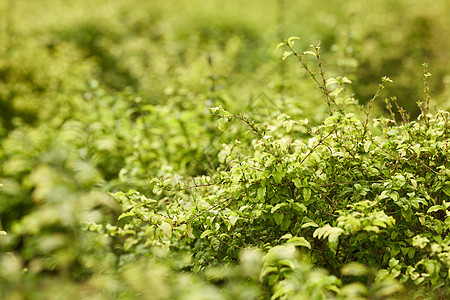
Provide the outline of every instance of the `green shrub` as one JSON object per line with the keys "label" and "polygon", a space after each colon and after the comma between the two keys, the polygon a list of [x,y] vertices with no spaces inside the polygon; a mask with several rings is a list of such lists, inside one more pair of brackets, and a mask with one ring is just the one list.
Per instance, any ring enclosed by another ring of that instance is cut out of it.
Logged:
{"label": "green shrub", "polygon": [[[429,113],[429,102],[419,102],[422,112],[417,121],[409,121],[403,111],[404,123],[385,117],[371,119],[370,110],[379,93],[390,80],[384,77],[368,107],[360,111],[361,120],[350,109],[356,104],[353,98],[343,97],[343,91],[335,79],[325,79],[318,45],[300,54],[292,48],[295,38],[283,42],[288,48],[287,54],[295,56],[324,92],[329,109],[329,115],[320,126],[309,126],[307,120],[292,120],[285,114],[278,116],[278,126],[271,127],[256,123],[243,115],[230,113],[220,107],[210,110],[218,119],[219,130],[227,131],[235,118],[249,129],[242,142],[238,140],[224,145],[218,157],[221,164],[214,173],[185,182],[176,177],[156,181],[155,193],[166,196],[157,200],[149,199],[135,191],[114,194],[114,198],[122,205],[124,226],[114,228],[91,226],[100,232],[127,237],[124,250],[132,253],[142,245],[166,247],[172,251],[186,251],[193,256],[192,270],[197,272],[208,266],[232,262],[238,259],[241,250],[252,246],[270,252],[284,244],[296,246],[318,267],[324,268],[339,278],[344,275],[368,275],[360,279],[342,278],[348,285],[336,290],[338,296],[347,293],[356,293],[362,296],[379,297],[378,292],[391,294],[399,290],[394,278],[408,286],[415,295],[447,293],[450,248],[447,233],[449,229],[448,203],[450,195],[450,172],[446,166],[449,159],[449,113],[444,111]],[[285,283],[293,268],[289,262],[277,268],[262,269],[261,279],[270,274],[262,283],[276,298],[290,293],[291,283]],[[307,63],[309,55],[318,64],[318,72],[313,72]],[[295,137],[306,131],[310,137],[301,139]],[[388,109],[395,100],[387,100]],[[385,281],[393,283],[384,288]],[[370,269],[378,270],[372,275]]]}

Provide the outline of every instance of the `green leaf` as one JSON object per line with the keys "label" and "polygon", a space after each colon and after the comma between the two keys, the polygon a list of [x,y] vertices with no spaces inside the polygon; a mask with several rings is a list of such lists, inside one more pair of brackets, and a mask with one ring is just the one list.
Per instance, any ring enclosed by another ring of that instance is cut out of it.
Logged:
{"label": "green leaf", "polygon": [[392,82],[390,83],[394,82],[389,78],[385,76],[383,77],[382,78],[383,83],[388,82]]}
{"label": "green leaf", "polygon": [[411,221],[411,212],[410,210],[406,210],[402,209],[401,212],[402,215],[408,223],[409,222]]}
{"label": "green leaf", "polygon": [[339,151],[332,153],[332,155],[330,156],[335,157],[344,157],[345,155],[345,153],[341,151]]}
{"label": "green leaf", "polygon": [[279,48],[286,45],[286,42],[280,42],[276,47],[276,49],[280,49]]}
{"label": "green leaf", "polygon": [[187,224],[186,231],[187,236],[193,239],[196,237],[194,236],[193,233],[192,225],[191,224]]}
{"label": "green leaf", "polygon": [[279,238],[281,239],[279,240],[284,239],[288,239],[292,238],[292,234],[288,233],[286,234],[285,234]]}
{"label": "green leaf", "polygon": [[214,115],[219,116],[223,116],[227,117],[232,115],[227,111],[220,105],[218,107],[210,108],[210,112]]}
{"label": "green leaf", "polygon": [[316,57],[317,59],[317,56],[315,52],[311,51],[307,51],[303,52],[304,56],[306,53],[306,55],[310,55]]}
{"label": "green leaf", "polygon": [[340,228],[336,227],[331,227],[330,225],[326,224],[325,226],[316,229],[313,234],[313,237],[316,237],[320,239],[329,237],[328,238],[329,242],[332,243],[337,241],[339,236],[344,232],[344,230]]}
{"label": "green leaf", "polygon": [[165,222],[162,222],[160,226],[159,227],[169,239],[170,238],[172,237],[172,227],[169,223]]}
{"label": "green leaf", "polygon": [[303,188],[302,192],[304,201],[308,201],[310,199],[311,195],[311,189],[307,188]]}
{"label": "green leaf", "polygon": [[291,237],[287,242],[287,244],[304,247],[311,249],[311,244],[303,237]]}
{"label": "green leaf", "polygon": [[293,205],[294,210],[295,210],[301,213],[307,213],[307,208],[304,204],[295,202]]}
{"label": "green leaf", "polygon": [[269,276],[268,279],[268,285],[271,286],[275,284],[278,280],[279,279],[279,275],[277,274],[273,274]]}
{"label": "green leaf", "polygon": [[369,270],[366,266],[360,263],[356,262],[352,262],[347,264],[341,269],[341,271],[342,275],[347,276],[361,276],[367,274]]}
{"label": "green leaf", "polygon": [[342,82],[342,83],[351,84],[352,82],[350,79],[344,76],[344,77],[341,78]]}
{"label": "green leaf", "polygon": [[397,231],[393,231],[391,234],[391,239],[393,240],[398,236],[399,232]]}
{"label": "green leaf", "polygon": [[262,280],[266,275],[271,273],[274,272],[278,272],[278,268],[274,266],[269,266],[271,267],[267,267],[262,270],[260,274],[260,280]]}
{"label": "green leaf", "polygon": [[277,225],[281,225],[284,217],[285,216],[281,213],[275,213],[274,216],[275,221]]}
{"label": "green leaf", "polygon": [[292,56],[292,52],[290,51],[286,51],[283,53],[282,60],[286,60],[291,54]]}
{"label": "green leaf", "polygon": [[131,210],[133,211],[125,212],[127,213],[122,213],[118,218],[118,220],[120,220],[127,217],[134,216],[136,215],[135,211]]}
{"label": "green leaf", "polygon": [[300,37],[294,36],[292,36],[288,38],[287,41],[290,42],[294,41],[295,40],[300,40]]}
{"label": "green leaf", "polygon": [[125,251],[129,251],[132,247],[138,243],[138,240],[137,240],[133,238],[126,238],[124,244],[123,248]]}
{"label": "green leaf", "polygon": [[214,232],[211,230],[205,230],[201,235],[200,237],[201,239],[211,234],[212,233]]}
{"label": "green leaf", "polygon": [[442,210],[444,209],[442,205],[435,205],[431,207],[427,210],[427,213],[429,213],[437,211]]}
{"label": "green leaf", "polygon": [[289,227],[291,223],[291,219],[289,215],[284,215],[283,220],[281,224],[280,230],[281,229],[282,231],[286,231]]}
{"label": "green leaf", "polygon": [[443,192],[448,196],[450,196],[450,184],[446,184],[442,189]]}
{"label": "green leaf", "polygon": [[226,132],[229,128],[229,122],[230,122],[229,118],[221,118],[217,121],[218,127],[218,129],[223,132]]}
{"label": "green leaf", "polygon": [[283,122],[283,127],[285,127],[287,132],[289,133],[292,129],[294,124],[295,124],[295,121],[291,120],[288,120]]}
{"label": "green leaf", "polygon": [[237,221],[240,217],[235,213],[233,213],[228,217],[229,221],[228,230],[230,230],[232,226],[234,226]]}
{"label": "green leaf", "polygon": [[417,181],[416,180],[411,178],[410,180],[412,185],[414,189],[417,189]]}
{"label": "green leaf", "polygon": [[392,192],[391,192],[388,194],[391,199],[395,201],[397,201],[399,197],[399,196],[398,192],[394,191]]}
{"label": "green leaf", "polygon": [[281,202],[283,203],[279,203],[274,206],[271,210],[271,212],[272,214],[278,210],[278,209],[287,205],[289,205],[285,202]]}
{"label": "green leaf", "polygon": [[257,193],[257,197],[260,202],[264,202],[265,198],[266,191],[266,187],[263,186],[263,187],[258,188]]}
{"label": "green leaf", "polygon": [[371,231],[377,233],[381,232],[380,231],[378,227],[376,226],[370,225],[368,225],[364,227],[363,230],[370,232]]}
{"label": "green leaf", "polygon": [[320,226],[316,223],[312,221],[310,222],[308,222],[302,225],[301,228],[314,227],[318,227]]}
{"label": "green leaf", "polygon": [[403,255],[406,255],[408,253],[409,249],[408,247],[402,247],[400,248]]}
{"label": "green leaf", "polygon": [[280,184],[282,180],[282,173],[278,171],[274,171],[272,174],[272,176],[274,180],[277,184]]}
{"label": "green leaf", "polygon": [[363,284],[358,282],[354,282],[346,285],[341,288],[341,294],[345,297],[342,299],[365,299],[360,296],[367,294],[367,292],[368,288],[364,285]]}
{"label": "green leaf", "polygon": [[232,176],[232,181],[234,184],[238,184],[243,175],[244,174],[235,172]]}
{"label": "green leaf", "polygon": [[292,180],[292,181],[297,188],[301,188],[302,187],[302,183],[300,179],[299,178],[295,178],[293,179]]}

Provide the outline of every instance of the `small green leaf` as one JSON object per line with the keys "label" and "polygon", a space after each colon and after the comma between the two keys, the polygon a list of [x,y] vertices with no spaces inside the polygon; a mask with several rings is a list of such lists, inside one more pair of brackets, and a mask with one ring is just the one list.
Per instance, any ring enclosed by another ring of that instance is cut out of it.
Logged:
{"label": "small green leaf", "polygon": [[214,115],[216,115],[218,113],[219,109],[219,107],[213,107],[209,108],[210,113]]}
{"label": "small green leaf", "polygon": [[275,213],[274,216],[275,221],[277,225],[281,225],[284,217],[285,216],[281,213]]}
{"label": "small green leaf", "polygon": [[317,58],[316,52],[315,54],[313,51],[306,51],[302,53],[305,55],[306,54],[307,55],[311,55]]}
{"label": "small green leaf", "polygon": [[229,217],[230,225],[233,226],[234,226],[237,221],[239,218],[239,217],[236,213],[232,213]]}
{"label": "small green leaf", "polygon": [[302,228],[313,227],[319,227],[319,225],[317,223],[313,222],[308,222],[304,224],[300,227]]}
{"label": "small green leaf", "polygon": [[308,188],[304,188],[302,191],[303,196],[304,200],[304,201],[308,201],[310,199],[311,195],[311,189]]}
{"label": "small green leaf", "polygon": [[280,49],[278,48],[282,47],[286,45],[286,42],[280,42],[276,47],[276,49]]}
{"label": "small green leaf", "polygon": [[200,237],[201,239],[211,234],[212,233],[214,232],[211,230],[205,230],[201,235]]}
{"label": "small green leaf", "polygon": [[399,266],[400,261],[394,258],[391,258],[389,261],[389,267],[391,268],[395,268],[398,264]]}
{"label": "small green leaf", "polygon": [[358,282],[354,282],[343,286],[341,289],[341,294],[344,295],[344,299],[365,299],[360,296],[367,294],[367,292],[368,288],[363,284]]}
{"label": "small green leaf", "polygon": [[368,269],[366,266],[360,263],[356,262],[353,262],[346,264],[341,270],[342,275],[347,276],[361,276],[367,274],[369,270]]}
{"label": "small green leaf", "polygon": [[408,247],[402,247],[400,248],[403,255],[406,255],[408,253],[409,249]]}
{"label": "small green leaf", "polygon": [[279,238],[281,239],[279,240],[284,239],[288,239],[292,238],[292,234],[288,233],[286,234],[285,234]]}
{"label": "small green leaf", "polygon": [[227,111],[220,105],[217,107],[210,108],[210,112],[214,115],[219,116],[223,116],[227,117],[232,115]]}
{"label": "small green leaf", "polygon": [[272,214],[278,210],[278,209],[287,205],[288,205],[287,203],[283,202],[281,203],[279,203],[274,206],[271,210],[271,212]]}
{"label": "small green leaf", "polygon": [[269,266],[271,267],[267,267],[263,269],[260,275],[260,280],[262,280],[266,275],[271,273],[273,272],[277,272],[278,270],[278,268],[274,266]]}
{"label": "small green leaf", "polygon": [[258,188],[257,193],[257,197],[260,202],[264,202],[264,198],[266,193],[266,187],[263,186],[263,187]]}
{"label": "small green leaf", "polygon": [[399,197],[399,196],[398,192],[394,191],[392,192],[391,192],[388,194],[391,199],[395,201],[397,201]]}
{"label": "small green leaf", "polygon": [[300,37],[294,36],[292,36],[288,38],[287,41],[290,42],[294,41],[295,40],[300,40]]}
{"label": "small green leaf", "polygon": [[383,78],[382,76],[382,81],[383,83],[390,82],[392,83],[393,81],[389,78],[385,76]]}
{"label": "small green leaf", "polygon": [[329,242],[332,243],[337,241],[339,237],[344,231],[343,229],[337,227],[333,227],[328,224],[324,226],[316,229],[313,234],[313,237],[320,239],[329,237],[328,238]]}
{"label": "small green leaf", "polygon": [[301,188],[302,186],[301,180],[299,178],[296,178],[292,179],[292,181],[297,188]]}
{"label": "small green leaf", "polygon": [[436,211],[443,210],[443,209],[442,205],[435,205],[431,207],[427,210],[427,213],[435,212]]}
{"label": "small green leaf", "polygon": [[345,155],[345,153],[340,151],[339,151],[332,153],[332,155],[330,156],[335,157],[344,157]]}
{"label": "small green leaf", "polygon": [[286,60],[291,54],[292,56],[292,52],[290,51],[286,51],[283,53],[282,60]]}
{"label": "small green leaf", "polygon": [[278,280],[279,279],[279,275],[277,274],[273,274],[269,276],[268,281],[268,285],[271,286],[275,284]]}
{"label": "small green leaf", "polygon": [[230,122],[229,118],[221,118],[217,121],[218,127],[218,129],[223,132],[226,132],[229,128],[229,122]]}
{"label": "small green leaf", "polygon": [[242,173],[237,173],[237,172],[232,175],[232,180],[234,184],[238,184],[243,175]]}
{"label": "small green leaf", "polygon": [[277,184],[280,184],[282,179],[282,173],[278,171],[276,171],[272,173],[272,176],[274,180]]}
{"label": "small green leaf", "polygon": [[352,82],[350,79],[344,76],[344,77],[341,78],[342,82],[342,83],[351,84]]}
{"label": "small green leaf", "polygon": [[188,224],[186,228],[186,232],[187,236],[193,239],[196,237],[193,234],[193,232],[192,225],[190,224]]}
{"label": "small green leaf", "polygon": [[380,231],[378,227],[376,226],[370,225],[368,225],[366,226],[362,229],[369,232],[372,231],[376,233],[379,233]]}
{"label": "small green leaf", "polygon": [[411,212],[412,211],[408,210],[401,209],[401,214],[406,221],[409,222],[411,221]]}
{"label": "small green leaf", "polygon": [[446,184],[448,185],[445,185],[442,189],[443,192],[448,196],[450,196],[450,184]]}
{"label": "small green leaf", "polygon": [[414,189],[417,189],[417,181],[416,180],[411,178],[410,180],[412,185]]}
{"label": "small green leaf", "polygon": [[393,240],[397,237],[399,232],[397,231],[393,231],[391,234],[391,239]]}
{"label": "small green leaf", "polygon": [[122,213],[118,218],[118,220],[120,220],[127,217],[131,216],[135,216],[137,214],[133,211],[128,211],[130,212]]}
{"label": "small green leaf", "polygon": [[283,218],[283,221],[282,221],[280,229],[283,231],[286,231],[289,227],[291,223],[291,219],[289,215],[285,215]]}
{"label": "small green leaf", "polygon": [[283,122],[283,127],[285,127],[285,128],[288,133],[292,130],[293,126],[295,123],[296,122],[292,120],[288,120]]}
{"label": "small green leaf", "polygon": [[287,244],[304,247],[311,249],[311,244],[303,237],[291,237],[287,242]]}
{"label": "small green leaf", "polygon": [[415,236],[414,238],[413,236],[412,244],[414,247],[425,248],[429,242],[430,242],[428,238],[419,236]]}
{"label": "small green leaf", "polygon": [[293,204],[293,206],[294,210],[295,210],[302,213],[303,211],[303,213],[307,213],[307,208],[304,204],[298,203],[297,202]]}
{"label": "small green leaf", "polygon": [[160,226],[159,227],[169,239],[170,238],[172,237],[172,227],[169,223],[165,222],[162,222]]}

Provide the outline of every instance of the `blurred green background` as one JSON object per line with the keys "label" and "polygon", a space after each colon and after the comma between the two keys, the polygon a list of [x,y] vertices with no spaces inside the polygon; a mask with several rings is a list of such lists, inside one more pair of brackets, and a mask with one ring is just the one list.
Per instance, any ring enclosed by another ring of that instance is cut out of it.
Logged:
{"label": "blurred green background", "polygon": [[[127,295],[126,290],[132,286],[131,272],[114,275],[124,264],[123,240],[104,237],[84,230],[85,222],[115,223],[121,209],[106,193],[133,188],[151,195],[150,178],[178,174],[182,177],[200,175],[217,166],[217,154],[222,143],[238,136],[236,129],[222,136],[217,133],[215,121],[208,113],[208,107],[222,105],[231,111],[246,113],[258,121],[267,123],[281,113],[321,123],[327,108],[314,84],[290,57],[285,63],[274,46],[289,36],[299,36],[298,51],[308,50],[309,45],[320,42],[327,77],[346,76],[354,82],[349,89],[361,104],[373,97],[382,76],[387,76],[395,82],[384,90],[382,97],[395,96],[414,118],[419,112],[415,101],[424,99],[422,62],[429,63],[432,75],[429,80],[433,106],[446,109],[450,108],[450,2],[446,0],[315,1],[257,0],[236,1],[114,0],[0,0],[0,229],[8,234],[0,237],[0,295],[6,299],[77,298],[81,293],[97,299]],[[384,107],[380,100],[377,113],[383,113]],[[164,265],[160,274],[169,272]]]}

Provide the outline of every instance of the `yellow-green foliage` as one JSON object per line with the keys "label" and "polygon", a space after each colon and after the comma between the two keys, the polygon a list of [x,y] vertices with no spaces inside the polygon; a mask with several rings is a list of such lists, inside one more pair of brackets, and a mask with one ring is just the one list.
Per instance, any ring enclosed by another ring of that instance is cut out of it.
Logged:
{"label": "yellow-green foliage", "polygon": [[[449,296],[449,212],[448,129],[450,49],[449,3],[445,0],[316,1],[258,0],[239,1],[161,0],[93,1],[83,0],[1,0],[0,5],[0,299],[289,299],[442,297]],[[281,42],[282,51],[275,46],[290,35],[302,36]]]}

